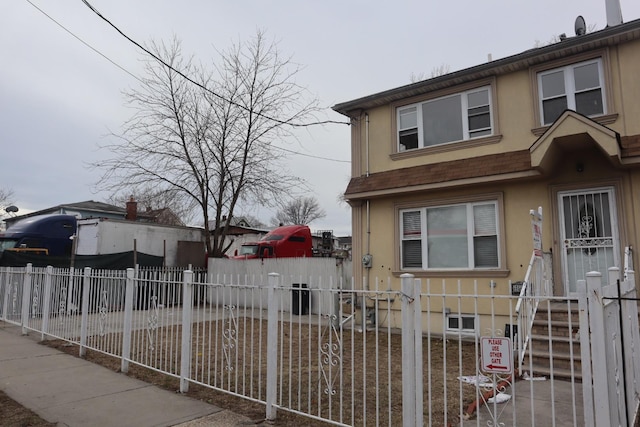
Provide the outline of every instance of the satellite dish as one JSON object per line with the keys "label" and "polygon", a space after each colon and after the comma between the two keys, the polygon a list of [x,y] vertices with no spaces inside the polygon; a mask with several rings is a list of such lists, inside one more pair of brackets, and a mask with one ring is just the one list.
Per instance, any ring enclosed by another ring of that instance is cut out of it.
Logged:
{"label": "satellite dish", "polygon": [[11,205],[7,207],[6,206],[5,211],[8,213],[14,213],[18,212],[19,208],[13,205]]}
{"label": "satellite dish", "polygon": [[575,21],[575,32],[576,36],[580,36],[585,34],[586,32],[586,24],[584,19],[582,16],[578,16]]}

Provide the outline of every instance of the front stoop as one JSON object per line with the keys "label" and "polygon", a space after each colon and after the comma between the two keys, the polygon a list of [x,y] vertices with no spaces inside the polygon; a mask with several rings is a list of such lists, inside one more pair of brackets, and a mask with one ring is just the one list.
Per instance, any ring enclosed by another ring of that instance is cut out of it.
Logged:
{"label": "front stoop", "polygon": [[572,301],[569,309],[568,303],[560,302],[540,302],[533,324],[530,347],[524,362],[522,370],[527,372],[531,371],[534,376],[544,376],[550,379],[553,371],[553,378],[568,379],[574,378],[580,382],[582,378],[581,356],[579,326],[579,311],[577,301]]}

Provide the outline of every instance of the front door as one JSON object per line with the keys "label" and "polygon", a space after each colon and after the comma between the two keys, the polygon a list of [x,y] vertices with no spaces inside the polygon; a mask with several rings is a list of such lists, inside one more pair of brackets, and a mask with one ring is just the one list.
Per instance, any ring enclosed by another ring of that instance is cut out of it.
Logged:
{"label": "front door", "polygon": [[593,271],[599,271],[603,276],[603,281],[607,281],[608,267],[619,266],[619,250],[618,229],[614,188],[608,187],[581,191],[559,192],[558,199],[561,238],[562,246],[562,262],[564,287],[566,295],[574,295],[577,291],[577,281],[586,279],[586,273]]}

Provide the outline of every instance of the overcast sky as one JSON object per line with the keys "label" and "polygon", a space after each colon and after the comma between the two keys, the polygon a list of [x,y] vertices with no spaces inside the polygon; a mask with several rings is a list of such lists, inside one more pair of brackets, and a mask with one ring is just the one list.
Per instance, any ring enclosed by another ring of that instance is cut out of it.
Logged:
{"label": "overcast sky", "polygon": [[[329,109],[334,104],[411,83],[412,74],[429,76],[434,69],[444,64],[451,72],[486,62],[490,53],[494,60],[527,50],[563,32],[573,37],[575,18],[580,15],[596,30],[606,27],[605,0],[502,0],[396,1],[211,0],[89,0],[92,5],[128,35],[140,42],[169,41],[174,35],[182,41],[184,54],[193,54],[204,63],[212,61],[216,49],[225,50],[232,42],[251,38],[259,28],[278,43],[280,52],[305,67],[296,79],[327,107],[327,119],[346,120]],[[108,195],[93,192],[99,173],[86,165],[110,154],[97,148],[108,141],[108,133],[118,131],[132,112],[125,107],[122,92],[137,87],[137,80],[108,60],[113,61],[133,75],[142,76],[141,51],[116,32],[78,0],[4,0],[0,9],[0,188],[13,190],[20,213],[83,200],[105,201]],[[338,235],[350,235],[350,210],[337,199],[345,189],[350,175],[350,133],[347,125],[327,125],[298,131],[298,141],[284,141],[281,146],[310,156],[291,155],[289,163],[291,173],[305,178],[328,216],[311,224],[313,230],[332,229]],[[620,0],[624,22],[640,18],[640,0]],[[275,212],[265,209],[245,212],[268,222]]]}

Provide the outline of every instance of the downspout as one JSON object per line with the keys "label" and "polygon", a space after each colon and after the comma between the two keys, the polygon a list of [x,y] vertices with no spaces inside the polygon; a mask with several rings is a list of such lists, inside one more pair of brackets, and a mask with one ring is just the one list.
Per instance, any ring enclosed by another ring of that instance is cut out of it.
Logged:
{"label": "downspout", "polygon": [[365,113],[365,157],[366,155],[365,162],[366,169],[365,172],[365,176],[369,178],[369,166],[370,168],[369,161],[369,117],[368,113]]}
{"label": "downspout", "polygon": [[[366,292],[370,290],[369,284],[370,280],[371,268],[363,266],[365,273],[364,275],[365,281],[363,288],[365,293],[362,298],[361,323],[363,331],[366,331],[367,311],[366,300]],[[369,146],[370,142],[369,137],[369,117],[368,113],[365,113],[365,177],[369,177],[370,173]],[[370,201],[368,198],[366,201],[366,247],[365,255],[370,255],[371,236],[370,213]]]}
{"label": "downspout", "polygon": [[[369,117],[368,113],[365,113],[365,153],[366,157],[365,162],[366,167],[365,174],[366,177],[369,177],[370,173],[369,152],[370,139],[369,138]],[[366,255],[370,255],[371,234],[370,213],[370,199],[367,199],[366,204],[366,230],[367,236],[366,251]],[[364,287],[366,291],[370,290],[369,282],[370,278],[370,272],[371,268],[366,268],[366,281]]]}

